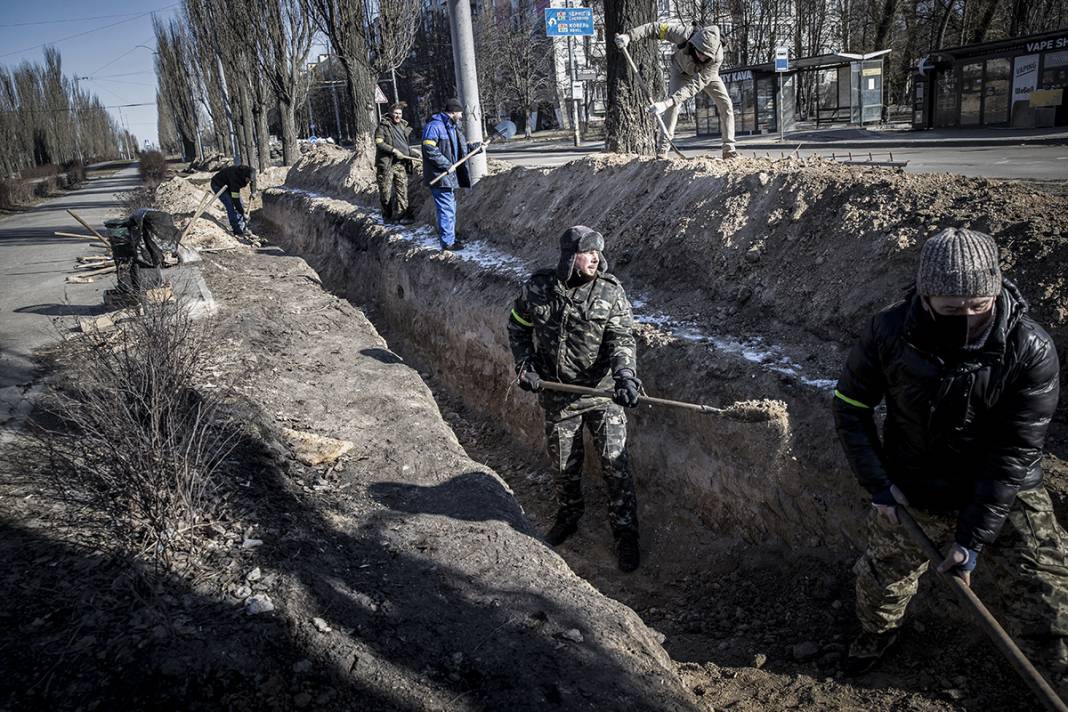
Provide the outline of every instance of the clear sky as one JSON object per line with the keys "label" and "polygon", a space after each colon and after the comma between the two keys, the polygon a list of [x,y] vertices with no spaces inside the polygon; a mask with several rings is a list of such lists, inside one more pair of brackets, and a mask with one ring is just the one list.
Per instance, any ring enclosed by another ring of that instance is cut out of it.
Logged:
{"label": "clear sky", "polygon": [[142,142],[157,143],[157,114],[155,104],[154,38],[151,17],[153,10],[164,18],[174,16],[180,3],[163,0],[0,0],[0,62],[11,69],[23,61],[43,62],[43,45],[52,45],[60,51],[65,75],[91,77],[81,80],[81,87],[94,93],[105,106],[145,103],[149,106],[108,109],[116,121],[125,120],[125,125]]}

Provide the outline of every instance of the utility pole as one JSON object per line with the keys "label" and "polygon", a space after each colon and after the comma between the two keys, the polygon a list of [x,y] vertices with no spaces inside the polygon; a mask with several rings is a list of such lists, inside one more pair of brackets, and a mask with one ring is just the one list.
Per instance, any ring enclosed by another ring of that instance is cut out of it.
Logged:
{"label": "utility pole", "polygon": [[[448,8],[453,47],[456,82],[460,100],[464,107],[464,123],[466,138],[469,143],[483,142],[482,123],[482,112],[479,95],[475,56],[470,0],[448,0]],[[470,177],[473,184],[486,174],[487,168],[485,151],[468,161]]]}
{"label": "utility pole", "polygon": [[[579,102],[575,95],[575,87],[578,82],[577,77],[574,46],[574,36],[569,34],[567,38],[568,51],[570,74],[570,90],[572,110],[572,118],[574,133],[574,144],[576,147],[581,145],[581,141],[579,115]],[[567,7],[571,7],[572,3],[568,0]]]}
{"label": "utility pole", "polygon": [[399,96],[397,84],[396,68],[391,68],[391,76],[393,87],[394,104],[399,103]]}

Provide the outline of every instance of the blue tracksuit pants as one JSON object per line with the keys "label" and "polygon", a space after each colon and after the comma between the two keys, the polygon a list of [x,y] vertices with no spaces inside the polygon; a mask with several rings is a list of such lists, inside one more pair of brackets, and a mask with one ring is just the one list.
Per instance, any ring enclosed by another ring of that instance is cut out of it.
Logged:
{"label": "blue tracksuit pants", "polygon": [[435,207],[438,235],[443,244],[451,247],[455,241],[456,207],[455,191],[451,188],[431,187]]}

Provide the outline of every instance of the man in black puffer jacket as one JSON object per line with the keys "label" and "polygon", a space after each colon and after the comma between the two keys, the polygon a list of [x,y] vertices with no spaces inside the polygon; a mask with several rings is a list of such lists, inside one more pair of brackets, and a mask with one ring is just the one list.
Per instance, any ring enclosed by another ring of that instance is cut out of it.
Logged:
{"label": "man in black puffer jacket", "polygon": [[[893,642],[927,561],[898,524],[896,504],[911,504],[911,511],[932,537],[953,541],[939,569],[969,579],[980,555],[1010,605],[1000,608],[1011,634],[1063,691],[1068,658],[1068,537],[1056,521],[1040,468],[1046,432],[1058,401],[1059,367],[1057,353],[1050,336],[1027,315],[1027,304],[1014,285],[1001,277],[996,242],[987,235],[963,229],[947,229],[929,239],[921,249],[916,285],[904,301],[875,315],[849,359],[835,391],[834,414],[843,449],[859,482],[872,496],[867,549],[856,565],[856,611],[863,631],[852,643],[847,667],[855,674],[871,668]],[[873,411],[885,399],[886,419],[880,440]]]}

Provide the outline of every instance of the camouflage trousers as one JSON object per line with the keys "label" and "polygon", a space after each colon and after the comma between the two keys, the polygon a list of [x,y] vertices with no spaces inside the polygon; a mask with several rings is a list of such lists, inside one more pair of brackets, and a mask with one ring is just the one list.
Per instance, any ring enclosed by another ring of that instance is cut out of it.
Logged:
{"label": "camouflage trousers", "polygon": [[638,532],[637,508],[634,484],[629,469],[626,447],[626,416],[621,407],[614,403],[562,419],[546,418],[547,449],[555,471],[555,486],[560,513],[565,516],[570,515],[578,520],[585,508],[582,490],[582,468],[584,457],[583,424],[589,429],[594,443],[600,454],[602,475],[605,481],[609,502],[609,521],[616,539],[625,534]]}
{"label": "camouflage trousers", "polygon": [[[1064,691],[1068,669],[1068,536],[1056,520],[1050,498],[1044,487],[1020,492],[996,541],[981,552],[976,570],[972,576],[973,584],[985,584],[984,601],[1039,669],[1048,674],[1052,684]],[[853,567],[856,574],[856,611],[862,627],[869,632],[882,632],[899,627],[902,623],[907,605],[917,590],[919,578],[927,568],[927,561],[902,526],[889,523],[872,508],[868,522],[869,535],[867,549]],[[936,544],[952,542],[956,527],[956,517],[938,516],[911,509],[914,518]]]}
{"label": "camouflage trousers", "polygon": [[397,161],[388,168],[379,168],[376,173],[378,191],[384,217],[388,219],[398,219],[406,213],[408,206],[408,175],[403,162]]}

